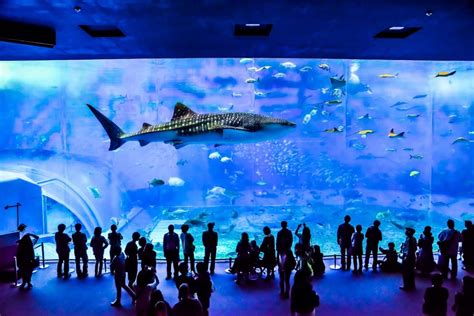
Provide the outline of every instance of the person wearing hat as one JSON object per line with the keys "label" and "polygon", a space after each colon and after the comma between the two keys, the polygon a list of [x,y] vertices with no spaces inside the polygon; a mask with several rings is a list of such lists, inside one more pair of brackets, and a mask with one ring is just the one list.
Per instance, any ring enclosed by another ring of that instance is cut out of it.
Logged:
{"label": "person wearing hat", "polygon": [[16,253],[17,260],[17,264],[19,269],[19,273],[22,279],[22,283],[19,289],[24,289],[27,285],[29,290],[32,286],[31,281],[32,274],[35,267],[35,259],[34,246],[39,238],[37,235],[26,232],[26,224],[21,224],[17,227],[21,237],[18,242],[17,255]]}
{"label": "person wearing hat", "polygon": [[[204,262],[207,268],[208,266],[211,275],[214,274],[216,254],[217,247],[218,241],[218,234],[214,230],[215,223],[211,222],[207,224],[208,230],[203,232],[202,237],[202,241],[205,248],[205,253]],[[209,257],[211,259],[210,268],[209,265]]]}
{"label": "person wearing hat", "polygon": [[403,285],[399,287],[402,290],[415,290],[415,273],[416,255],[417,243],[416,238],[413,237],[415,233],[415,229],[411,227],[406,227],[405,236],[406,234],[406,239],[401,248],[402,254],[402,265]]}

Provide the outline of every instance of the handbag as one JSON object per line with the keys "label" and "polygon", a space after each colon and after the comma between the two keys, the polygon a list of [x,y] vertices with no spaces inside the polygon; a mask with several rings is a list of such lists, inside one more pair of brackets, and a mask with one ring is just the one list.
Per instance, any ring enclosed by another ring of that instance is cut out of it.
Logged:
{"label": "handbag", "polygon": [[34,269],[38,267],[39,267],[40,263],[40,259],[39,256],[35,256],[33,260],[32,259],[33,269]]}

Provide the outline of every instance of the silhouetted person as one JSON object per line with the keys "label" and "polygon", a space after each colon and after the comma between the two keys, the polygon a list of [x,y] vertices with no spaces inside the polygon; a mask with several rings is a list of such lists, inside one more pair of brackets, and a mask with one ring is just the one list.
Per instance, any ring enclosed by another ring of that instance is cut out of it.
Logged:
{"label": "silhouetted person", "polygon": [[197,272],[194,282],[194,289],[200,302],[202,306],[204,315],[206,316],[209,314],[208,310],[210,306],[210,298],[213,291],[213,286],[212,281],[208,272],[206,265],[202,262],[198,262],[196,266]]}
{"label": "silhouetted person", "polygon": [[[356,231],[352,236],[352,250],[351,250],[353,258],[354,268],[353,273],[358,273],[356,272],[362,273],[362,265],[363,243],[364,235],[362,232],[362,226],[360,225],[356,225]],[[366,264],[368,260],[366,256]]]}
{"label": "silhouetted person", "polygon": [[174,231],[174,225],[168,225],[168,233],[165,234],[163,240],[163,247],[164,255],[166,259],[167,267],[167,275],[166,280],[171,279],[171,265],[173,265],[173,271],[175,278],[178,274],[179,250],[180,246],[180,242],[179,237]]}
{"label": "silhouetted person", "polygon": [[447,301],[449,296],[449,292],[446,288],[442,286],[443,282],[443,275],[437,273],[432,276],[432,287],[426,288],[424,296],[424,302],[422,310],[425,315],[436,316],[447,316]]}
{"label": "silhouetted person", "polygon": [[413,237],[415,233],[415,229],[407,227],[405,233],[406,237],[405,241],[402,245],[402,265],[403,285],[399,288],[405,290],[411,290],[415,289],[415,277],[416,251],[417,245],[416,238]]}
{"label": "silhouetted person", "polygon": [[449,269],[449,263],[451,260],[451,278],[455,279],[457,275],[457,262],[458,248],[461,237],[461,234],[454,227],[455,225],[453,220],[449,219],[447,223],[448,228],[442,231],[438,236],[438,242],[439,248],[441,255],[438,263],[444,278],[447,278],[448,273]]}
{"label": "silhouetted person", "polygon": [[148,267],[152,269],[154,271],[156,271],[156,263],[157,265],[156,258],[157,254],[152,244],[148,242],[145,246],[142,256],[142,266],[143,268]]}
{"label": "silhouetted person", "polygon": [[274,268],[276,263],[275,244],[275,239],[271,232],[270,228],[266,225],[263,229],[265,236],[262,242],[260,247],[260,251],[263,252],[263,263],[262,261],[263,266],[267,271],[267,279],[274,278]]}
{"label": "silhouetted person", "polygon": [[194,278],[189,274],[188,265],[184,262],[180,262],[178,266],[178,270],[179,274],[174,278],[177,289],[184,283],[188,284],[191,294],[195,293],[194,292]]}
{"label": "silhouetted person", "polygon": [[250,252],[251,250],[248,233],[244,232],[241,234],[241,238],[237,244],[236,249],[237,255],[234,264],[233,269],[237,274],[237,278],[235,282],[239,284],[244,275],[247,279],[251,268]]}
{"label": "silhouetted person", "polygon": [[118,248],[114,248],[113,259],[110,268],[114,275],[114,278],[116,290],[116,299],[111,304],[112,306],[119,307],[121,306],[121,300],[122,288],[125,289],[132,299],[135,300],[135,294],[131,288],[126,284],[125,258],[125,257],[120,247]]}
{"label": "silhouetted person", "polygon": [[154,313],[149,315],[158,316],[167,316],[172,315],[172,309],[168,309],[168,303],[164,301],[159,301],[155,304],[153,312]]}
{"label": "silhouetted person", "polygon": [[162,308],[164,312],[163,315],[171,315],[172,311],[172,308],[164,298],[162,293],[160,289],[155,289],[152,293],[150,298],[150,302],[148,314],[150,316],[156,316],[157,314],[157,304],[161,302],[163,306]]}
{"label": "silhouetted person", "polygon": [[[211,275],[215,274],[214,273],[215,267],[215,261],[218,242],[218,233],[213,230],[215,223],[211,222],[212,223],[208,223],[208,230],[203,232],[202,237],[202,242],[204,246],[205,250],[204,262],[209,269]],[[211,261],[209,267],[209,258]]]}
{"label": "silhouetted person", "polygon": [[123,237],[121,234],[117,232],[117,227],[114,223],[110,228],[111,232],[108,234],[108,238],[110,246],[109,252],[110,254],[110,262],[112,262],[113,258],[113,254],[118,252],[114,250],[120,248],[121,248],[121,239],[122,241]]}
{"label": "silhouetted person", "polygon": [[463,276],[463,286],[462,291],[455,294],[455,302],[452,308],[453,312],[454,311],[456,316],[470,316],[474,315],[474,299],[473,301],[474,293],[474,278],[470,276]]}
{"label": "silhouetted person", "polygon": [[140,233],[134,232],[132,235],[132,241],[128,242],[125,249],[125,253],[126,257],[125,262],[126,271],[128,275],[128,285],[131,289],[137,277],[138,267],[138,248],[136,243],[140,238]]}
{"label": "silhouetted person", "polygon": [[[79,222],[75,226],[76,232],[72,234],[72,239],[74,246],[74,251],[76,267],[76,273],[78,277],[86,277],[88,274],[88,266],[87,243],[87,238],[86,234],[81,232],[82,226]],[[82,261],[82,270],[81,267],[81,259]]]}
{"label": "silhouetted person", "polygon": [[470,271],[474,270],[474,227],[471,220],[465,220],[465,229],[461,232],[462,239],[463,259],[464,269]]}
{"label": "silhouetted person", "polygon": [[260,248],[257,244],[256,240],[252,240],[250,243],[250,249],[249,253],[250,259],[250,266],[253,267],[259,265],[260,257]]}
{"label": "silhouetted person", "polygon": [[[141,261],[142,259],[144,250],[145,252],[145,247],[147,243],[147,242],[146,238],[142,236],[138,241],[138,249],[137,253],[139,261],[140,259]],[[143,270],[144,266],[143,261],[141,263],[141,267]]]}
{"label": "silhouetted person", "polygon": [[287,251],[292,249],[293,239],[292,231],[287,228],[287,222],[282,220],[281,225],[281,229],[277,234],[276,244],[277,256],[281,253],[286,253]]}
{"label": "silhouetted person", "polygon": [[351,239],[352,235],[355,231],[353,226],[349,224],[351,217],[347,214],[344,218],[344,223],[339,226],[337,232],[337,242],[340,247],[341,251],[341,259],[342,271],[346,271],[350,270],[351,263],[350,256]]}
{"label": "silhouetted person", "polygon": [[303,271],[307,277],[308,279],[312,278],[314,274],[313,271],[312,266],[310,262],[310,258],[307,252],[304,251],[303,246],[299,243],[298,242],[295,246],[296,266],[296,271]]}
{"label": "silhouetted person", "polygon": [[203,309],[201,303],[196,299],[192,298],[189,288],[187,284],[182,284],[179,288],[179,294],[178,296],[179,302],[173,306],[173,316],[203,316]]}
{"label": "silhouetted person", "polygon": [[298,243],[300,243],[302,245],[303,249],[303,251],[308,252],[310,251],[311,243],[311,233],[309,227],[308,228],[304,222],[303,224],[303,228],[302,233],[299,233],[299,229],[301,228],[302,224],[299,224],[296,229],[295,234],[298,238],[299,239]]}
{"label": "silhouetted person", "polygon": [[378,251],[379,243],[382,239],[382,234],[379,228],[380,224],[380,220],[374,220],[373,225],[368,228],[365,235],[366,239],[366,248],[365,265],[365,269],[368,270],[368,266],[371,253],[372,255],[372,267],[375,272],[377,269],[377,265]]}
{"label": "silhouetted person", "polygon": [[384,249],[381,247],[379,247],[380,252],[385,255],[385,257],[381,264],[381,270],[384,272],[392,273],[393,272],[400,272],[401,270],[401,265],[398,261],[398,254],[395,248],[395,244],[393,242],[389,242],[388,245],[388,249]]}
{"label": "silhouetted person", "polygon": [[93,250],[93,252],[95,259],[95,277],[99,277],[103,274],[102,273],[104,254],[105,248],[107,248],[109,244],[104,236],[102,236],[102,228],[97,226],[94,230],[94,235],[91,240],[90,244]]}
{"label": "silhouetted person", "polygon": [[278,264],[280,292],[280,297],[284,299],[288,299],[290,291],[290,279],[292,272],[296,266],[296,260],[291,249],[287,249],[279,253],[278,258]]}
{"label": "silhouetted person", "polygon": [[19,269],[19,273],[22,279],[22,283],[19,289],[24,289],[27,285],[28,289],[32,288],[31,279],[33,271],[35,267],[35,259],[34,246],[39,238],[37,235],[30,233],[26,233],[26,224],[21,224],[18,226],[18,230],[20,233],[20,238],[18,241],[18,246],[16,255],[17,259],[17,264]]}
{"label": "silhouetted person", "polygon": [[319,295],[313,290],[311,283],[308,279],[306,275],[301,271],[297,271],[295,274],[293,288],[292,286],[291,293],[290,308],[292,316],[296,313],[300,315],[312,315],[316,307],[318,307],[320,303]]}
{"label": "silhouetted person", "polygon": [[322,253],[319,245],[314,245],[310,256],[312,261],[312,266],[314,275],[317,276],[321,276],[325,273],[324,254]]}
{"label": "silhouetted person", "polygon": [[147,267],[139,272],[137,276],[137,282],[135,293],[136,293],[135,300],[136,302],[135,307],[137,316],[147,316],[151,299],[151,295],[158,285],[159,281],[154,272],[154,271]]}
{"label": "silhouetted person", "polygon": [[[63,224],[58,224],[58,232],[55,233],[56,251],[58,255],[57,276],[60,277],[64,276],[65,280],[66,279],[70,278],[69,267],[69,256],[70,252],[69,243],[71,242],[71,238],[66,234],[64,232],[67,227]],[[64,265],[64,270],[62,269]]]}
{"label": "silhouetted person", "polygon": [[418,244],[419,250],[417,261],[417,268],[421,273],[426,275],[432,272],[435,267],[435,263],[433,255],[433,246],[434,238],[431,232],[431,226],[426,226],[423,232],[420,236],[418,240]]}
{"label": "silhouetted person", "polygon": [[188,224],[184,224],[180,227],[182,232],[180,236],[182,248],[183,250],[184,261],[186,264],[190,264],[189,266],[191,271],[195,273],[195,265],[194,250],[195,252],[194,238],[189,232],[188,234],[189,228]]}

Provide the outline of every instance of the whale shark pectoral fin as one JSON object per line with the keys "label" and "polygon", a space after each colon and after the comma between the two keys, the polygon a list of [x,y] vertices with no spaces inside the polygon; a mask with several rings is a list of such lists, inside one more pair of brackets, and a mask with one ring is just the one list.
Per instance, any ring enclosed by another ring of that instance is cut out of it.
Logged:
{"label": "whale shark pectoral fin", "polygon": [[197,115],[197,114],[188,107],[182,103],[178,102],[179,103],[176,103],[171,121],[173,122],[174,121]]}
{"label": "whale shark pectoral fin", "polygon": [[150,143],[149,141],[141,140],[139,140],[139,143],[141,147],[145,146]]}

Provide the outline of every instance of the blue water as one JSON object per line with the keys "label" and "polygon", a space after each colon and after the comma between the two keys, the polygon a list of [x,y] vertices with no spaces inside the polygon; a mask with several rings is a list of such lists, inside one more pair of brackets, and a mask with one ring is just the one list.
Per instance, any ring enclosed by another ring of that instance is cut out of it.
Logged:
{"label": "blue water", "polygon": [[[89,235],[96,225],[106,227],[116,222],[127,239],[137,229],[159,247],[164,227],[171,223],[181,224],[187,221],[198,240],[208,221],[215,221],[220,235],[219,256],[231,256],[241,232],[246,231],[260,243],[263,237],[262,226],[269,225],[275,233],[281,220],[287,220],[293,229],[302,221],[311,228],[313,242],[321,243],[324,253],[336,253],[335,232],[345,214],[351,214],[354,224],[362,224],[365,230],[375,218],[381,219],[385,242],[402,242],[404,226],[414,226],[419,233],[425,225],[432,225],[435,233],[443,228],[448,217],[455,219],[459,229],[464,219],[472,219],[474,206],[474,62],[458,62],[278,59],[137,59],[131,60],[42,61],[0,62],[0,182],[17,177],[41,186],[43,191],[45,222],[37,225],[36,230],[53,233],[57,224],[62,221],[69,227],[79,220]],[[170,145],[155,142],[141,148],[137,142],[128,142],[114,152],[108,152],[108,137],[85,103],[92,104],[126,132],[137,132],[144,122],[152,124],[170,121],[176,102],[182,102],[198,113],[251,112],[287,119],[298,125],[288,136],[255,143],[219,146],[190,145],[177,150]],[[12,218],[2,230],[11,230],[15,226]],[[448,77],[436,77],[436,73],[455,71]],[[391,129],[404,137],[388,137]],[[197,253],[203,252],[198,241]]]}

